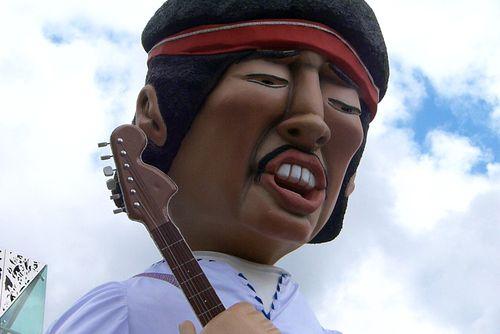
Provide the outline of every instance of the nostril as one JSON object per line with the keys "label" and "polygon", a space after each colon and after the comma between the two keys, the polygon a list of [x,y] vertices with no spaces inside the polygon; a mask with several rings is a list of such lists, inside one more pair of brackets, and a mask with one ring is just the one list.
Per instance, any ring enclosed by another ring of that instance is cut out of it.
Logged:
{"label": "nostril", "polygon": [[324,145],[326,143],[327,139],[327,137],[325,136],[323,136],[319,138],[316,142],[317,145]]}
{"label": "nostril", "polygon": [[296,137],[300,136],[300,130],[297,128],[292,128],[287,130],[288,134],[292,136],[292,137]]}

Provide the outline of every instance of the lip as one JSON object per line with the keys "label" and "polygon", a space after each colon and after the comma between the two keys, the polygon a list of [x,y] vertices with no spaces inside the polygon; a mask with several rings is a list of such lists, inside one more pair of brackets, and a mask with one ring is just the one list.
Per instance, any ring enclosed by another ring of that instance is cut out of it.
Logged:
{"label": "lip", "polygon": [[[307,154],[294,149],[290,149],[282,153],[270,161],[266,166],[264,172],[261,177],[261,182],[263,186],[273,197],[280,206],[286,210],[295,214],[302,215],[307,215],[313,213],[320,207],[324,200],[325,196],[325,191],[327,182],[323,167],[317,156],[311,154]],[[276,173],[279,167],[286,163],[299,165],[309,169],[316,179],[316,187],[303,196],[295,192],[280,186],[276,183],[275,178]]]}
{"label": "lip", "polygon": [[316,182],[315,189],[322,190],[326,188],[326,178],[325,174],[324,169],[319,159],[316,155],[311,154],[307,154],[294,149],[290,149],[280,154],[270,161],[268,163],[265,168],[265,173],[267,173],[275,175],[279,167],[283,164],[294,164],[302,166],[300,167],[305,167],[311,171],[315,178]]}

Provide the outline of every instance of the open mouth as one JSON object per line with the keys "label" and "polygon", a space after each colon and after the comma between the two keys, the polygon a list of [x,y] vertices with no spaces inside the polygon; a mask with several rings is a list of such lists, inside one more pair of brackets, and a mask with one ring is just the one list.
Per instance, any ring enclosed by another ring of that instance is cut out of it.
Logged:
{"label": "open mouth", "polygon": [[322,165],[317,156],[299,151],[295,149],[288,149],[272,159],[266,164],[262,178],[262,184],[271,194],[278,204],[286,210],[298,215],[307,215],[312,213],[318,209],[324,201],[326,185],[326,176]]}
{"label": "open mouth", "polygon": [[314,174],[306,167],[303,167],[297,164],[289,164],[285,163],[280,166],[275,174],[274,178],[277,185],[284,188],[297,193],[304,197],[312,190],[315,188],[316,183]]}

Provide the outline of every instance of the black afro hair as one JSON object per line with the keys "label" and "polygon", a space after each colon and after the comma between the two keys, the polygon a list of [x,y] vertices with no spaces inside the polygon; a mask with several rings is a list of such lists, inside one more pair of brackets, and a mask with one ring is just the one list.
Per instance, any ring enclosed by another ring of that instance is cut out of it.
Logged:
{"label": "black afro hair", "polygon": [[364,0],[255,0],[169,0],[161,6],[147,24],[142,35],[142,42],[144,49],[148,52],[154,45],[167,36],[174,34],[186,29],[201,25],[231,23],[242,21],[261,19],[302,19],[324,24],[335,30],[353,46],[371,73],[376,84],[380,90],[380,100],[386,92],[389,73],[389,67],[386,46],[377,20],[372,10]]}

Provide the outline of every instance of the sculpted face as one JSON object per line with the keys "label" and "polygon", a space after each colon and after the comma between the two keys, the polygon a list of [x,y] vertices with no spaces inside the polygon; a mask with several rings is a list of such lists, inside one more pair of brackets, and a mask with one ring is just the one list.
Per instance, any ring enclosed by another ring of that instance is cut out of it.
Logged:
{"label": "sculpted face", "polygon": [[170,213],[194,250],[211,250],[224,252],[262,263],[273,263],[294,249],[309,241],[325,224],[334,207],[348,164],[362,142],[363,132],[359,116],[360,104],[357,92],[340,80],[324,57],[312,51],[302,51],[294,56],[280,59],[268,58],[248,59],[231,66],[208,97],[186,136],[168,174],[179,185],[179,191],[170,203]]}

